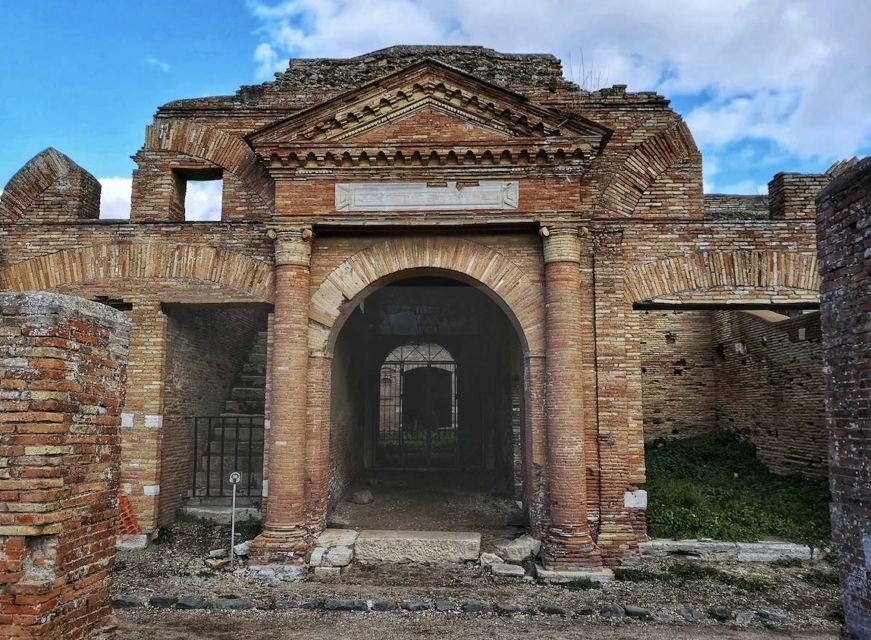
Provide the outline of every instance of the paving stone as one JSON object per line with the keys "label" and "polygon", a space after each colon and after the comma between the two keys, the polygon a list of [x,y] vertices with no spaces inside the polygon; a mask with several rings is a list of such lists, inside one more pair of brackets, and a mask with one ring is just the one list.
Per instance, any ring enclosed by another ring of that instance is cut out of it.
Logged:
{"label": "paving stone", "polygon": [[154,596],[148,599],[148,606],[152,608],[161,609],[168,609],[174,607],[177,601],[177,597],[163,596]]}
{"label": "paving stone", "polygon": [[678,610],[678,614],[687,621],[696,622],[702,621],[707,619],[707,614],[701,610],[690,608],[683,607]]}
{"label": "paving stone", "polygon": [[360,531],[354,549],[356,561],[364,564],[385,563],[412,563],[440,565],[477,561],[480,554],[481,534],[476,532],[369,530]]}
{"label": "paving stone", "polygon": [[490,566],[496,564],[501,564],[505,562],[501,557],[493,553],[484,552],[480,554],[479,561],[482,566]]}
{"label": "paving stone", "polygon": [[291,599],[281,599],[275,601],[273,607],[276,610],[288,610],[297,609],[301,607],[298,601]]}
{"label": "paving stone", "polygon": [[648,609],[632,605],[624,605],[623,607],[626,614],[629,617],[641,619],[647,619],[652,618],[652,614]]}
{"label": "paving stone", "polygon": [[731,610],[726,607],[717,605],[719,606],[713,606],[708,609],[708,614],[714,619],[721,622],[725,622],[733,619],[733,615]]}
{"label": "paving stone", "polygon": [[245,598],[231,597],[219,597],[214,600],[213,604],[215,609],[224,610],[247,610],[252,608],[252,604],[251,601]]}
{"label": "paving stone", "polygon": [[421,611],[430,609],[430,604],[426,602],[416,601],[408,601],[400,603],[400,608],[407,611]]}
{"label": "paving stone", "polygon": [[573,614],[569,609],[559,606],[553,605],[543,605],[539,607],[539,611],[544,614],[549,615],[559,615],[565,617],[569,617]]}
{"label": "paving stone", "polygon": [[595,611],[591,606],[583,606],[575,611],[575,614],[579,616],[592,616]]}
{"label": "paving stone", "polygon": [[386,601],[380,600],[374,602],[372,609],[376,611],[386,612],[389,611],[395,611],[399,609],[399,603],[392,601]]}
{"label": "paving stone", "polygon": [[210,602],[202,598],[194,597],[181,597],[177,599],[176,608],[178,609],[191,610],[208,609],[212,606]]}
{"label": "paving stone", "polygon": [[352,561],[354,557],[354,552],[352,548],[343,546],[341,547],[332,547],[328,549],[322,561],[322,565],[330,567],[344,567],[349,565]]}
{"label": "paving stone", "polygon": [[366,600],[356,599],[337,599],[329,598],[324,600],[323,608],[326,610],[368,611],[368,606]]}
{"label": "paving stone", "polygon": [[669,613],[665,612],[657,612],[653,615],[657,621],[661,623],[669,623],[672,621],[672,617]]}
{"label": "paving stone", "polygon": [[492,610],[492,606],[487,603],[479,601],[467,601],[462,604],[461,608],[464,613],[473,614],[477,614],[490,613]]}
{"label": "paving stone", "polygon": [[433,604],[435,609],[440,612],[449,612],[457,610],[457,606],[455,603],[446,601],[437,601]]}
{"label": "paving stone", "polygon": [[112,595],[112,607],[118,609],[144,607],[145,601],[139,597],[123,595]]}
{"label": "paving stone", "polygon": [[736,622],[739,624],[744,625],[748,624],[754,620],[756,616],[755,612],[751,611],[737,611],[734,617]]}
{"label": "paving stone", "polygon": [[780,611],[761,609],[756,611],[756,613],[759,618],[768,622],[779,623],[784,623],[787,619],[787,614]]}
{"label": "paving stone", "polygon": [[341,575],[341,567],[335,567],[319,566],[314,568],[314,575],[318,577],[325,578],[335,578]]}
{"label": "paving stone", "polygon": [[323,598],[316,598],[307,601],[301,604],[299,608],[309,610],[313,610],[322,609],[325,601]]}
{"label": "paving stone", "polygon": [[606,617],[621,618],[625,616],[625,611],[623,607],[618,604],[614,603],[606,603],[602,608],[600,612],[602,616]]}
{"label": "paving stone", "polygon": [[522,606],[511,604],[505,604],[497,603],[492,606],[494,610],[497,614],[504,615],[511,615],[523,613],[526,611],[526,608]]}

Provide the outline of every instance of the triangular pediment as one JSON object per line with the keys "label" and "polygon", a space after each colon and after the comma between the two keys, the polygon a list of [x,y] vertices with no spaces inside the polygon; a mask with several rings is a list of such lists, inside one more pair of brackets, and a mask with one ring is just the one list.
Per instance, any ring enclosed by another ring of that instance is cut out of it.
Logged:
{"label": "triangular pediment", "polygon": [[294,165],[334,163],[339,166],[356,166],[359,160],[422,157],[485,158],[546,158],[581,162],[595,155],[608,136],[608,130],[599,125],[537,104],[523,96],[433,60],[426,60],[300,112],[249,135],[247,139],[259,155],[270,162]]}

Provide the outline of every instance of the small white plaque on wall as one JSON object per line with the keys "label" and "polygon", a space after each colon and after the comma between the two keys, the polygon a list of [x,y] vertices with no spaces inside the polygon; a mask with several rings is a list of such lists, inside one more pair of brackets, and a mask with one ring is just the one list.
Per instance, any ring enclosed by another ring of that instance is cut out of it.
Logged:
{"label": "small white plaque on wall", "polygon": [[337,211],[412,211],[517,209],[519,199],[519,181],[492,181],[480,181],[475,185],[459,184],[455,181],[450,181],[444,186],[430,186],[426,183],[342,183],[335,186]]}

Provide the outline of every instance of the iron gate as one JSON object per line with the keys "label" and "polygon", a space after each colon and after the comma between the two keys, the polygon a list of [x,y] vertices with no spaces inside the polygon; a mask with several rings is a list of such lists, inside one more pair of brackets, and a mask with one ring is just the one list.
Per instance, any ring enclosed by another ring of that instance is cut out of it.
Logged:
{"label": "iron gate", "polygon": [[232,492],[227,478],[232,471],[240,471],[242,478],[237,488],[240,497],[259,497],[262,492],[264,437],[264,417],[260,415],[235,415],[231,416],[204,416],[192,417],[194,460],[192,476],[194,497],[224,497]]}
{"label": "iron gate", "polygon": [[397,347],[381,365],[378,426],[375,433],[375,466],[382,468],[455,468],[461,466],[458,422],[457,365],[450,353],[438,344],[412,344]]}

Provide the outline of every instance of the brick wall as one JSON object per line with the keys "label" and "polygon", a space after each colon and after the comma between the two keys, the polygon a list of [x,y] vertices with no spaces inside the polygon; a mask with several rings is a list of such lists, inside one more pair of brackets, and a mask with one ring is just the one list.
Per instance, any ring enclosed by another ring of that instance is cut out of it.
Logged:
{"label": "brick wall", "polygon": [[776,473],[800,473],[808,477],[825,478],[827,474],[828,446],[825,429],[823,357],[818,313],[810,313],[791,318],[768,312],[741,312],[721,311],[712,314],[712,335],[717,415],[717,423],[720,428],[734,431],[754,444],[758,458]]}
{"label": "brick wall", "polygon": [[720,429],[733,430],[756,445],[759,459],[777,473],[800,473],[809,477],[824,478],[827,472],[828,447],[824,425],[824,383],[818,314],[810,313],[791,318],[769,311],[747,312],[725,311],[637,311],[641,326],[644,439],[648,441],[662,437],[689,437]]}
{"label": "brick wall", "polygon": [[645,311],[641,313],[642,331],[641,335],[644,432],[645,442],[658,438],[690,437],[709,432],[716,428],[716,386],[711,339],[711,313],[701,311],[681,312],[667,311]]}
{"label": "brick wall", "polygon": [[839,560],[845,617],[844,636],[858,639],[871,637],[871,493],[871,335],[871,159],[867,158],[835,180],[818,198],[818,244],[822,282],[821,315],[827,377],[827,422],[831,449],[830,472],[833,537]]}
{"label": "brick wall", "polygon": [[118,515],[119,424],[126,374],[128,324],[122,314],[106,306],[75,298],[46,293],[26,294],[1,293],[0,298],[0,430],[2,434],[0,492],[3,508],[0,517],[0,638],[75,639],[87,637],[108,623],[111,610],[109,590],[110,572],[114,563]]}
{"label": "brick wall", "polygon": [[164,395],[164,414],[161,445],[160,488],[157,527],[169,526],[174,521],[176,512],[191,488],[193,456],[193,425],[188,416],[216,416],[221,414],[256,333],[266,328],[266,310],[260,307],[236,307],[192,305],[174,305],[167,310],[167,352]]}

